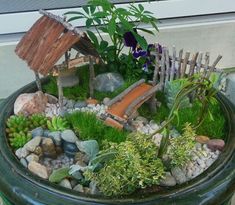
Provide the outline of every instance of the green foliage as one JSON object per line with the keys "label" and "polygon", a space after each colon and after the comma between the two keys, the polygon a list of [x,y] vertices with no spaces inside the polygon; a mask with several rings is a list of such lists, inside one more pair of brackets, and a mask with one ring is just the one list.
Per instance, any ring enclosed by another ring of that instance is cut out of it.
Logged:
{"label": "green foliage", "polygon": [[21,132],[26,133],[29,131],[30,123],[31,122],[27,119],[28,118],[22,115],[16,116],[18,115],[13,115],[9,117],[6,123],[7,127],[6,131],[10,137],[13,137],[12,134]]}
{"label": "green foliage", "polygon": [[152,185],[158,184],[160,179],[164,176],[164,168],[161,160],[156,157],[157,147],[144,135],[138,134],[132,135],[128,137],[128,140],[119,144],[113,143],[105,150],[102,151],[102,155],[110,153],[115,153],[109,161],[105,163],[104,167],[97,172],[93,172],[88,170],[84,173],[86,180],[94,180],[97,184],[100,190],[107,196],[113,196],[126,195],[134,192],[138,188],[145,188]]}
{"label": "green foliage", "polygon": [[101,120],[97,119],[96,115],[91,113],[83,112],[75,112],[73,113],[68,115],[67,118],[68,122],[70,123],[72,127],[79,136],[80,140],[89,140],[93,139],[98,141],[97,142],[102,146],[102,144],[103,140],[107,140],[113,142],[120,142],[125,141],[127,134],[127,132],[118,130],[114,128],[105,125]]}
{"label": "green foliage", "polygon": [[[107,70],[119,72],[127,65],[132,61],[131,64],[134,64],[134,70],[140,73],[142,72],[142,67],[130,54],[131,58],[127,58],[121,54],[124,47],[124,42],[123,37],[126,32],[131,32],[135,38],[142,49],[147,50],[147,42],[144,37],[138,34],[138,30],[154,36],[154,32],[149,29],[139,28],[140,23],[148,24],[156,31],[158,31],[157,24],[156,26],[157,20],[150,11],[145,11],[143,6],[140,3],[137,7],[136,4],[131,4],[126,8],[118,8],[112,3],[108,0],[90,0],[86,6],[82,7],[84,11],[80,12],[72,11],[64,14],[68,17],[68,21],[81,20],[85,20],[87,30],[87,34],[90,39],[103,60],[107,65]],[[106,34],[110,38],[107,40],[103,39],[101,32]],[[94,27],[96,31],[96,34],[92,31],[91,27]],[[130,49],[129,54],[132,53]],[[95,36],[98,35],[99,37]]]}
{"label": "green foliage", "polygon": [[9,138],[10,144],[14,149],[17,149],[23,147],[27,142],[31,140],[32,137],[30,133],[25,134],[24,132],[20,132],[18,133],[14,133],[13,132],[12,137]]}
{"label": "green foliage", "polygon": [[176,167],[180,166],[181,167],[185,165],[191,158],[191,152],[195,145],[195,136],[196,136],[195,132],[188,122],[185,125],[184,131],[182,135],[171,139],[170,141],[170,145],[168,147],[167,154],[171,161],[171,166]]}
{"label": "green foliage", "polygon": [[[183,78],[181,79],[174,80],[172,81],[168,81],[165,87],[165,92],[167,103],[168,108],[170,109],[172,108],[176,97],[179,92],[184,86],[188,81],[186,81],[188,80]],[[188,96],[185,96],[182,100],[180,104],[180,108],[190,107],[190,104]]]}
{"label": "green foliage", "polygon": [[51,182],[58,183],[60,182],[65,178],[69,176],[69,167],[62,167],[62,168],[55,170],[54,169],[51,175],[50,174],[49,181]]}
{"label": "green foliage", "polygon": [[[88,98],[89,96],[89,70],[87,66],[86,66],[79,68],[77,74],[81,83],[79,85],[68,88],[63,88],[64,96],[70,99],[77,100],[84,100]],[[124,85],[119,88],[113,92],[103,92],[95,91],[94,94],[94,98],[101,101],[105,97],[113,98],[127,88],[137,80],[133,79],[128,78],[124,84]],[[47,93],[51,94],[55,96],[58,96],[58,90],[56,82],[56,80],[54,77],[50,77],[50,78],[49,82],[44,85],[43,86],[43,91]],[[100,73],[101,68],[96,68],[97,73]]]}
{"label": "green foliage", "polygon": [[47,126],[50,131],[63,131],[69,128],[69,127],[68,123],[66,119],[59,116],[53,116],[51,120],[47,120]]}
{"label": "green foliage", "polygon": [[41,114],[34,114],[29,117],[30,124],[30,128],[33,129],[37,127],[39,127],[46,128],[47,126],[47,117],[45,115]]}

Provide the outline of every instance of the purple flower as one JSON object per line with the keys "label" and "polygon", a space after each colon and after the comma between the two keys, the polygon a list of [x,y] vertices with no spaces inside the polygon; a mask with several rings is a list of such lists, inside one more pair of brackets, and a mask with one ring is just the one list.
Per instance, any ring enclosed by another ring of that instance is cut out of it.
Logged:
{"label": "purple flower", "polygon": [[144,50],[143,50],[139,47],[135,49],[132,53],[135,58],[144,57],[148,55],[148,52]]}
{"label": "purple flower", "polygon": [[134,36],[132,32],[126,32],[124,35],[124,45],[128,47],[131,47],[133,51],[134,50],[135,50],[137,46],[137,41]]}

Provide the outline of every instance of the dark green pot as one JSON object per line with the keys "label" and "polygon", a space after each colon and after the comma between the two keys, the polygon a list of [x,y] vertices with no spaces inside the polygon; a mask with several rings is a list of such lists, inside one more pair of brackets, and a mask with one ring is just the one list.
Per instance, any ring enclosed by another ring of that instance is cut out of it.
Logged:
{"label": "dark green pot", "polygon": [[5,123],[7,119],[13,112],[13,104],[18,95],[22,93],[32,92],[36,90],[36,83],[32,83],[17,91],[0,104],[0,110],[0,176],[0,190],[14,205],[89,205],[114,204],[157,205],[208,205],[225,204],[231,197],[235,189],[235,110],[231,103],[222,95],[217,95],[223,109],[228,122],[228,127],[229,133],[226,139],[226,146],[224,151],[216,162],[205,172],[191,181],[180,186],[176,186],[166,190],[152,194],[136,195],[128,196],[125,198],[107,198],[95,196],[84,195],[58,186],[40,178],[32,174],[25,168],[19,162],[12,152],[7,142],[5,131]]}

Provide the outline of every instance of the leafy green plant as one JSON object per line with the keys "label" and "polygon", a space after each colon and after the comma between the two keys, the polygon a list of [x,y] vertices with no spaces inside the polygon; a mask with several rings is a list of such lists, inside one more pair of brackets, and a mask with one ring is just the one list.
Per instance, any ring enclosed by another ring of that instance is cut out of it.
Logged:
{"label": "leafy green plant", "polygon": [[[167,103],[168,108],[172,108],[176,97],[178,93],[183,87],[187,82],[187,79],[181,78],[183,79],[172,80],[174,81],[168,81],[165,87],[165,92]],[[180,106],[181,108],[190,107],[191,103],[190,105],[189,97],[187,96],[185,96],[182,100],[180,104]]]}
{"label": "leafy green plant", "polygon": [[30,133],[25,134],[24,132],[21,132],[17,133],[13,133],[13,135],[9,138],[10,144],[14,149],[17,149],[23,147],[27,142],[31,140],[32,136]]}
{"label": "leafy green plant", "polygon": [[107,196],[113,196],[126,195],[134,192],[138,188],[145,188],[154,184],[158,184],[160,179],[164,176],[164,168],[161,160],[156,157],[156,152],[157,148],[145,135],[137,134],[129,136],[127,141],[123,142],[119,144],[111,143],[108,148],[102,151],[102,156],[109,156],[109,153],[111,153],[111,160],[106,161],[103,168],[101,168],[98,172],[94,172],[89,169],[85,171],[84,175],[87,180],[91,180],[96,182],[100,190]]}
{"label": "leafy green plant", "polygon": [[53,171],[49,178],[50,183],[51,182],[57,183],[61,182],[64,178],[71,176],[69,174],[69,167],[62,167],[62,168],[54,170]]}
{"label": "leafy green plant", "polygon": [[105,139],[106,140],[113,142],[120,142],[125,141],[127,134],[127,132],[118,130],[114,128],[105,125],[101,120],[97,119],[96,115],[91,113],[83,112],[75,112],[71,114],[70,114],[66,117],[68,121],[71,125],[72,127],[79,136],[81,140],[93,140],[91,139],[97,140],[97,141],[102,147],[102,143]]}
{"label": "leafy green plant", "polygon": [[66,119],[59,116],[54,116],[50,119],[52,120],[47,120],[47,126],[50,131],[63,131],[69,128],[69,127],[68,123]]}
{"label": "leafy green plant", "polygon": [[[123,67],[125,60],[129,61],[131,59],[124,58],[119,58],[125,45],[124,39],[123,39],[126,33],[131,33],[138,43],[142,49],[147,50],[148,45],[144,37],[138,34],[138,30],[149,34],[154,35],[154,32],[149,29],[140,28],[140,23],[149,24],[158,32],[157,24],[156,26],[157,19],[153,16],[151,12],[145,10],[141,4],[131,4],[126,8],[118,8],[112,3],[108,0],[90,0],[87,5],[82,7],[83,11],[82,12],[72,11],[65,13],[65,16],[68,17],[68,22],[76,20],[85,19],[87,31],[87,34],[93,43],[98,52],[105,63],[107,63],[107,69],[110,71],[117,71],[121,72],[119,68]],[[101,32],[108,35],[110,44],[102,38]],[[135,64],[137,62],[132,56],[131,60],[134,62],[136,69],[139,65]],[[95,27],[96,35],[92,30],[91,27]],[[139,71],[141,71],[141,67],[139,67]],[[97,38],[96,34],[100,36]]]}
{"label": "leafy green plant", "polygon": [[191,158],[191,152],[194,147],[196,142],[195,139],[196,134],[192,127],[191,127],[189,123],[186,123],[185,126],[184,131],[182,135],[171,139],[168,147],[167,154],[171,161],[171,166],[176,166],[176,167],[180,166],[181,167],[185,165]]}

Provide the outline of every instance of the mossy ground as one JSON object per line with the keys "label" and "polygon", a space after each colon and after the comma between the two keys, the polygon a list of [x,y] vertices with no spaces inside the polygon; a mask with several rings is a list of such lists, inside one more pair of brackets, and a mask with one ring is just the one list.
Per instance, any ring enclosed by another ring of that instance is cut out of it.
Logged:
{"label": "mossy ground", "polygon": [[[214,120],[210,119],[209,114],[201,125],[195,132],[199,135],[204,135],[208,136],[212,138],[223,138],[226,133],[225,124],[226,124],[222,109],[220,107],[219,102],[214,105],[210,104],[209,108]],[[83,100],[89,98],[89,69],[85,66],[78,69],[77,73],[80,81],[79,85],[69,88],[64,88],[64,96],[71,99],[78,100]],[[156,114],[150,113],[146,104],[142,105],[139,109],[140,115],[141,115],[149,119],[152,119],[159,123],[165,120],[169,113],[169,110],[166,104],[165,99],[164,93],[158,92],[156,96],[161,105],[158,109]],[[179,113],[179,123],[176,118],[173,123],[173,124],[178,131],[181,132],[186,122],[193,124],[196,122],[197,117],[200,110],[200,105],[197,103],[193,103],[192,107],[181,109]],[[129,80],[129,79],[125,81],[125,84],[114,92],[101,92],[95,91],[94,96],[97,100],[101,101],[105,97],[113,98],[132,84],[138,79]],[[44,91],[57,96],[57,87],[55,78],[51,78],[50,82],[43,86]],[[103,71],[98,68],[96,68],[96,75]],[[87,126],[86,129],[90,129]],[[90,128],[93,129],[93,127]]]}

